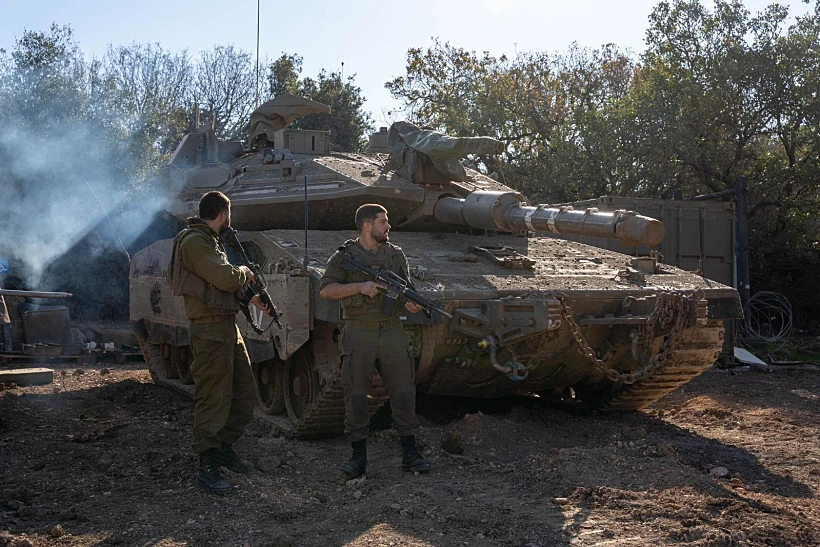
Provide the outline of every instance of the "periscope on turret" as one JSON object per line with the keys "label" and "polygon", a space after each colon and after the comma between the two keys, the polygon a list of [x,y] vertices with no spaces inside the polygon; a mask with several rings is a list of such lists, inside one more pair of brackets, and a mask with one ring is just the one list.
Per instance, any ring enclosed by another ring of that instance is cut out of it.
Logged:
{"label": "periscope on turret", "polygon": [[[302,438],[339,434],[344,416],[338,343],[342,323],[338,304],[318,298],[319,281],[327,261],[339,245],[356,234],[350,220],[360,204],[378,203],[390,210],[391,239],[407,252],[418,292],[453,316],[414,314],[402,319],[411,339],[419,391],[483,398],[511,395],[576,396],[592,406],[611,410],[640,408],[677,388],[711,366],[721,349],[724,320],[740,317],[736,290],[661,262],[660,255],[634,257],[554,237],[574,234],[609,238],[650,250],[661,242],[665,231],[660,221],[631,212],[531,205],[521,193],[463,164],[468,155],[500,154],[504,144],[489,137],[454,138],[400,121],[373,134],[365,154],[335,152],[330,131],[292,129],[289,125],[301,115],[329,113],[327,105],[284,94],[254,111],[245,144],[220,141],[208,127],[186,134],[164,171],[170,199],[167,211],[181,220],[194,214],[202,193],[218,189],[232,200],[232,222],[251,260],[260,266],[273,302],[283,313],[283,324],[257,334],[243,317],[238,319],[254,367],[260,411],[281,430]],[[136,254],[131,263],[131,317],[154,381],[191,395],[187,327],[182,308],[160,275],[170,255],[170,242],[163,239]],[[372,412],[387,399],[379,384],[373,384]]]}

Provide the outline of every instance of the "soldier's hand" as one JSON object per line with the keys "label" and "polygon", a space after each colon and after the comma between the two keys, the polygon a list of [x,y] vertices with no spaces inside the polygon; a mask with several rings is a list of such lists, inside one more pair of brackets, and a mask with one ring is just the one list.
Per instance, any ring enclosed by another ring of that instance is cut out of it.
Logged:
{"label": "soldier's hand", "polygon": [[362,294],[372,298],[376,297],[379,293],[379,290],[385,290],[388,288],[385,286],[377,283],[373,281],[368,281],[360,283],[359,288],[359,292]]}
{"label": "soldier's hand", "polygon": [[249,302],[269,316],[273,316],[272,310],[270,310],[269,306],[265,305],[262,301],[260,295],[254,295]]}
{"label": "soldier's hand", "polygon": [[242,265],[238,268],[247,274],[246,275],[247,280],[246,278],[245,286],[246,286],[255,280],[255,277],[253,273],[249,267]]}
{"label": "soldier's hand", "polygon": [[405,305],[406,309],[412,313],[416,313],[420,312],[423,308],[423,307],[413,302],[409,301],[407,301]]}

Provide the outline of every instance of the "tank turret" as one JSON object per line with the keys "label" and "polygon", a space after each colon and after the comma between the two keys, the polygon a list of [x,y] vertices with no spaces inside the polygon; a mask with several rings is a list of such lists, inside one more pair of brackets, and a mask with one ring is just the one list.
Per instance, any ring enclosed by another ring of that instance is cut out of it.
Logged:
{"label": "tank turret", "polygon": [[[347,212],[367,202],[379,202],[389,208],[396,230],[455,231],[461,225],[477,229],[507,232],[533,232],[613,238],[629,245],[656,246],[664,237],[662,222],[628,211],[600,212],[594,209],[574,210],[570,207],[530,206],[525,196],[463,164],[463,159],[471,155],[496,155],[504,149],[500,141],[487,137],[456,138],[400,121],[371,135],[369,154],[331,154],[329,131],[287,129],[287,125],[302,115],[329,112],[329,106],[287,95],[263,104],[252,116],[248,137],[252,149],[245,150],[232,143],[219,142],[209,128],[185,136],[168,166],[170,188],[181,196],[169,208],[181,221],[195,213],[199,197],[208,190],[222,190],[233,202],[233,224],[241,230],[271,229],[299,225],[306,187],[310,217],[321,219],[313,226],[322,229],[342,229],[350,225]],[[378,154],[390,154],[386,165]]]}

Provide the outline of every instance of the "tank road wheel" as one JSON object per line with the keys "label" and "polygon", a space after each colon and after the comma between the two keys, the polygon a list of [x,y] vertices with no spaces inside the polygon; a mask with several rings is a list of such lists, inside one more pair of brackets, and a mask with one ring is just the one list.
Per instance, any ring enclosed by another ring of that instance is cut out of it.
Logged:
{"label": "tank road wheel", "polygon": [[284,363],[283,372],[284,403],[289,417],[292,422],[296,423],[315,402],[319,393],[319,377],[305,348],[298,351]]}
{"label": "tank road wheel", "polygon": [[257,390],[257,401],[262,411],[267,414],[282,414],[286,409],[282,384],[284,364],[278,357],[257,363],[253,366]]}
{"label": "tank road wheel", "polygon": [[183,384],[187,384],[189,385],[194,383],[194,381],[190,371],[190,367],[192,360],[192,355],[189,346],[182,346],[177,349],[178,358],[176,359],[177,371],[177,376]]}

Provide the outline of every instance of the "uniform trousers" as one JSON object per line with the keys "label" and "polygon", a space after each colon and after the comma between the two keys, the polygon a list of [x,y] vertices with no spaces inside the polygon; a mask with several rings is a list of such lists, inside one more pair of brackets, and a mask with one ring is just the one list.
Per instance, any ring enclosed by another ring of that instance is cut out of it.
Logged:
{"label": "uniform trousers", "polygon": [[223,443],[232,444],[237,441],[252,418],[256,402],[255,381],[246,347],[235,321],[189,325],[189,330],[193,359],[191,370],[195,385],[194,433],[193,448],[195,452],[201,453],[211,448],[219,448]]}
{"label": "uniform trousers", "polygon": [[415,413],[415,362],[410,353],[408,335],[400,323],[383,327],[377,326],[371,327],[358,325],[352,321],[347,321],[342,336],[342,384],[345,396],[345,432],[352,443],[366,439],[369,432],[370,420],[368,396],[375,370],[381,376],[389,397],[394,427],[400,436],[416,435],[420,427]]}

